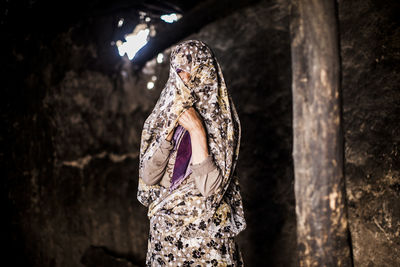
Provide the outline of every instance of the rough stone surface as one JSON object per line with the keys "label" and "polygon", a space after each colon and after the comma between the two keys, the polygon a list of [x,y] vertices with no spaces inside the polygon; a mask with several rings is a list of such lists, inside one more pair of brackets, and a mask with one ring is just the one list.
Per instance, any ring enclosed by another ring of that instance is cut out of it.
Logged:
{"label": "rough stone surface", "polygon": [[400,25],[398,15],[399,3],[395,1],[386,1],[369,0],[365,1],[339,1],[341,50],[343,73],[342,83],[345,139],[346,177],[348,210],[355,266],[400,266],[400,158],[399,154],[400,118],[400,95],[399,91],[400,77]]}
{"label": "rough stone surface", "polygon": [[107,267],[111,266],[118,267],[137,267],[140,265],[134,265],[123,256],[116,255],[104,248],[98,247],[90,247],[85,251],[83,257],[82,255],[81,263],[86,266],[89,267]]}

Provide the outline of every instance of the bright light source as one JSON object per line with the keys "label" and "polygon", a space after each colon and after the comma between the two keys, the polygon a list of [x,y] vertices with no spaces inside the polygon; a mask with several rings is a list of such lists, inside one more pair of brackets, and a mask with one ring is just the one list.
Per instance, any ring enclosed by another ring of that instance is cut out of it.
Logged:
{"label": "bright light source", "polygon": [[122,17],[118,22],[118,27],[121,27],[123,25],[124,21],[124,20]]}
{"label": "bright light source", "polygon": [[158,63],[162,63],[164,58],[164,55],[161,53],[160,52],[157,56],[157,60],[156,58],[157,62]]}
{"label": "bright light source", "polygon": [[151,81],[147,83],[147,89],[151,90],[152,89],[154,88],[154,82],[151,82]]}
{"label": "bright light source", "polygon": [[150,17],[146,17],[145,20],[145,22],[150,22],[151,20],[151,18]]}
{"label": "bright light source", "polygon": [[134,58],[136,54],[143,46],[147,44],[147,38],[150,32],[150,28],[149,30],[146,25],[142,24],[138,24],[132,34],[125,35],[126,42],[123,42],[119,40],[116,43],[117,46],[119,51],[120,56],[124,56],[126,54],[131,61]]}
{"label": "bright light source", "polygon": [[172,23],[178,21],[182,16],[180,14],[172,13],[173,14],[163,15],[159,17],[164,21],[168,23]]}
{"label": "bright light source", "polygon": [[151,78],[153,82],[157,80],[157,76],[153,75]]}

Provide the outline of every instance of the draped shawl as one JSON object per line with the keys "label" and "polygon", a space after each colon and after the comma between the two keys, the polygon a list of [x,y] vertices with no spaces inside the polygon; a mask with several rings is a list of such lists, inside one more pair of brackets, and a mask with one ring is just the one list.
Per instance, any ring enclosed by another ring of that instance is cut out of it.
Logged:
{"label": "draped shawl", "polygon": [[[235,168],[238,160],[241,134],[241,127],[238,115],[227,87],[220,66],[208,45],[198,40],[187,40],[178,45],[171,51],[169,77],[153,110],[144,123],[141,140],[139,163],[139,179],[137,197],[140,202],[148,208],[148,218],[158,217],[167,227],[169,232],[180,232],[184,231],[186,235],[197,235],[212,231],[219,232],[224,227],[222,235],[234,236],[246,228],[239,183]],[[193,106],[202,117],[206,131],[209,151],[222,176],[222,182],[220,187],[207,197],[201,195],[193,183],[182,185],[171,192],[159,184],[151,185],[146,185],[142,179],[144,162],[150,159],[161,143],[178,124],[178,118],[186,109]],[[190,73],[190,81],[185,84],[177,73],[176,69],[182,69]]]}

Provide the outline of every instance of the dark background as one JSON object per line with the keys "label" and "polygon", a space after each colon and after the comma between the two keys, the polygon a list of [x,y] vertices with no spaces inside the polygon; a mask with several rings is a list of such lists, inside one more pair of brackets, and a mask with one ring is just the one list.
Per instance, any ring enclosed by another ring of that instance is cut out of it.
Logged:
{"label": "dark background", "polygon": [[[9,1],[3,2],[1,10],[1,38],[4,49],[1,58],[1,111],[0,160],[4,175],[1,183],[2,225],[4,262],[13,262],[12,266],[143,266],[147,247],[148,221],[145,208],[136,200],[140,135],[144,121],[150,113],[168,76],[168,61],[170,48],[162,49],[165,61],[159,65],[154,58],[142,66],[120,57],[116,47],[111,44],[133,29],[139,21],[138,10],[146,11],[159,34],[167,33],[177,39],[170,46],[184,39],[200,39],[209,44],[219,60],[241,120],[242,138],[238,167],[248,227],[237,237],[247,266],[296,266],[296,224],[293,186],[291,64],[289,26],[290,0],[234,1],[224,7],[220,1],[160,1]],[[346,188],[352,247],[355,266],[400,266],[400,90],[400,27],[397,1],[359,0],[338,1],[342,73]],[[194,19],[186,28],[163,25],[158,16],[173,11],[181,11],[183,23],[191,14]],[[149,91],[146,86],[154,74],[157,78],[155,88]],[[117,28],[119,18],[126,19],[123,27]]]}

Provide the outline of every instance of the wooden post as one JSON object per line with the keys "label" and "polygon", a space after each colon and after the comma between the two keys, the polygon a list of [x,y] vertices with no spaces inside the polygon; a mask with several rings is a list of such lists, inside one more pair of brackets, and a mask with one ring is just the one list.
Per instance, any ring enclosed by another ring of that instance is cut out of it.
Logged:
{"label": "wooden post", "polygon": [[348,226],[345,202],[345,193],[343,171],[343,134],[341,128],[340,71],[339,48],[335,0],[292,0],[290,28],[291,37],[293,107],[293,134],[294,138],[293,151],[295,179],[295,187],[298,251],[300,266],[352,266],[351,252],[348,234]]}

